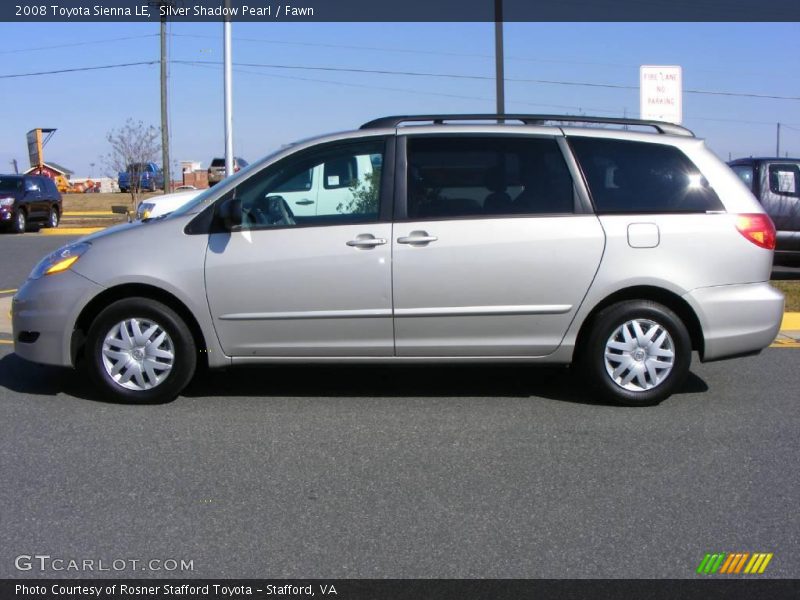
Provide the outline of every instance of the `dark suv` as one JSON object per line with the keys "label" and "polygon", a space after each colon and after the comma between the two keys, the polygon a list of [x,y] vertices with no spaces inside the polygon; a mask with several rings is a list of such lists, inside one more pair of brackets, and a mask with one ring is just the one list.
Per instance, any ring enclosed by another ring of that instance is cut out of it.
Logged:
{"label": "dark suv", "polygon": [[[225,158],[214,158],[211,163],[207,173],[208,175],[208,183],[210,187],[218,183],[225,178]],[[249,163],[245,160],[239,157],[234,157],[234,173],[247,166]]]}
{"label": "dark suv", "polygon": [[775,262],[800,262],[800,158],[744,158],[728,162],[729,165],[755,195],[771,218],[777,231],[777,242],[775,254]]}
{"label": "dark suv", "polygon": [[39,222],[48,227],[57,227],[62,213],[62,197],[52,179],[44,176],[20,175],[0,175],[0,224],[16,233],[24,233],[29,222]]}

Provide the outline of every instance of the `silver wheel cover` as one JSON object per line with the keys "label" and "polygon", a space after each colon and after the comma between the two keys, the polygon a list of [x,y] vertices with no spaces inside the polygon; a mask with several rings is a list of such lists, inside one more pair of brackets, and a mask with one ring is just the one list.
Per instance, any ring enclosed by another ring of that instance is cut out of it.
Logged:
{"label": "silver wheel cover", "polygon": [[605,362],[606,372],[615,384],[625,390],[636,392],[648,391],[657,387],[667,379],[673,368],[675,359],[675,349],[673,340],[666,329],[654,321],[646,319],[634,319],[624,323],[611,334],[605,346]]}
{"label": "silver wheel cover", "polygon": [[174,345],[169,335],[160,325],[150,319],[138,318],[131,318],[118,323],[111,328],[105,337],[102,348],[102,361],[106,372],[110,378],[123,388],[135,391],[151,390],[161,384],[169,375],[173,366],[175,357]]}

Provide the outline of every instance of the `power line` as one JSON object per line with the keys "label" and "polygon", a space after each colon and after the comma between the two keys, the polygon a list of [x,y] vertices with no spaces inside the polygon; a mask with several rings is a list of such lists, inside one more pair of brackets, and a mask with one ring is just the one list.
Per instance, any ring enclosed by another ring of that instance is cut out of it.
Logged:
{"label": "power line", "polygon": [[0,75],[0,79],[16,78],[38,76],[57,74],[88,71],[107,69],[122,68],[135,66],[159,64],[160,60],[152,60],[150,61],[142,61],[127,63],[121,63],[105,65],[85,67],[79,67],[64,69],[26,73],[10,74]]}
{"label": "power line", "polygon": [[[237,66],[263,68],[305,70],[367,74],[395,75],[420,77],[460,79],[469,80],[494,81],[494,77],[477,75],[405,71],[400,71],[380,69],[368,69],[337,67],[322,67],[302,65],[286,65],[259,63],[234,63]],[[554,85],[592,87],[597,88],[635,90],[639,90],[639,86],[585,82],[534,79],[512,78],[507,77],[505,81],[517,83],[530,83]],[[684,93],[704,95],[716,95],[768,99],[800,101],[800,96],[785,96],[739,92],[684,89]],[[180,64],[222,64],[217,61],[173,61]]]}
{"label": "power line", "polygon": [[[415,89],[388,87],[329,80],[324,79],[267,73],[236,68],[233,72],[266,77],[301,81],[375,90],[387,91],[461,99],[491,102],[493,98],[439,92],[425,91]],[[510,103],[521,105],[576,110],[586,110],[614,114],[619,111],[602,108],[529,102],[509,100]],[[218,70],[218,65],[197,64],[188,66]]]}
{"label": "power line", "polygon": [[[494,77],[478,75],[391,70],[383,69],[369,69],[338,67],[328,67],[301,65],[287,65],[260,63],[233,63],[238,67],[261,68],[289,70],[300,70],[365,74],[391,75],[429,78],[483,81],[494,81]],[[639,90],[639,86],[586,82],[514,78],[506,78],[507,82],[612,89]],[[126,67],[155,64],[160,61],[140,61],[129,63],[122,63],[98,66],[73,68],[38,72],[0,75],[0,79],[16,78]],[[724,91],[684,89],[685,94],[708,95],[796,101],[800,101],[800,97]],[[221,61],[203,61],[171,60],[172,64],[193,65],[221,65]]]}
{"label": "power line", "polygon": [[0,54],[10,54],[36,51],[43,50],[56,49],[105,43],[137,39],[148,38],[157,36],[159,34],[143,34],[145,35],[130,36],[87,41],[63,44],[11,50],[0,50]]}
{"label": "power line", "polygon": [[[237,42],[241,42],[337,49],[377,52],[441,56],[494,60],[494,55],[436,50],[425,50],[406,48],[396,48],[314,42],[305,42],[242,37],[237,36],[232,39]],[[515,61],[535,63],[580,65],[632,69],[637,69],[642,65],[561,59],[553,59],[516,56],[505,56],[505,61]],[[172,34],[177,37],[204,39],[218,39],[218,36],[197,34]],[[708,69],[693,69],[692,72],[709,73],[727,73],[729,71]],[[741,75],[741,71],[736,71]]]}
{"label": "power line", "polygon": [[[484,54],[412,49],[406,48],[392,48],[369,46],[312,42],[304,42],[241,37],[236,36],[233,41],[240,42],[260,43],[309,47],[332,48],[365,51],[424,55],[447,56],[463,58],[477,58],[494,60],[494,55]],[[543,59],[514,56],[506,56],[505,60],[510,60],[530,62],[558,63],[626,68],[630,68],[630,65],[597,62],[575,61],[560,59]],[[178,37],[204,39],[217,39],[218,36],[193,34],[172,34]]]}
{"label": "power line", "polygon": [[[345,87],[386,91],[451,98],[463,100],[473,100],[491,102],[494,98],[440,92],[426,91],[414,89],[379,86],[315,78],[275,74],[236,68],[234,72],[247,75],[255,75],[264,77],[327,84]],[[620,113],[619,109],[614,109],[584,106],[538,103],[509,99],[509,104],[543,107],[581,111],[590,111],[594,113],[606,113],[615,115]],[[775,125],[773,121],[755,121],[736,119],[715,118],[696,116],[687,116],[687,120],[729,122],[757,125]],[[208,69],[219,70],[220,65],[212,64],[183,65]],[[794,128],[782,122],[781,125],[793,130]]]}

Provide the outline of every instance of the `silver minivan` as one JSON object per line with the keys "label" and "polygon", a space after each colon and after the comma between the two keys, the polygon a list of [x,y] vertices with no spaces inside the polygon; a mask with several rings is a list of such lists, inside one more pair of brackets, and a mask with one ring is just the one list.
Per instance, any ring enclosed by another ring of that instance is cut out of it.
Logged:
{"label": "silver minivan", "polygon": [[[344,363],[575,363],[591,392],[627,405],[654,405],[681,387],[695,350],[702,362],[757,353],[776,338],[783,312],[783,296],[768,284],[776,237],[772,222],[740,179],[687,129],[667,123],[571,116],[497,115],[428,115],[378,118],[355,131],[312,139],[284,149],[238,172],[168,216],[110,228],[60,249],[38,263],[12,303],[15,350],[21,357],[43,364],[74,366],[81,362],[105,397],[134,403],[172,400],[189,383],[199,362],[213,368],[247,364]],[[297,211],[281,192],[294,190],[313,173],[322,173],[313,211]]]}

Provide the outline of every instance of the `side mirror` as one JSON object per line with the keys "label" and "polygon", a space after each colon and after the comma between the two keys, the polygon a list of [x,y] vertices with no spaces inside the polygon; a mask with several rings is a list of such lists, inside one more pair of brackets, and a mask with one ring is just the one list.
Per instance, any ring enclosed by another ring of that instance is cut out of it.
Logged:
{"label": "side mirror", "polygon": [[237,231],[241,229],[242,225],[242,211],[241,200],[231,197],[222,201],[219,207],[218,216],[224,228],[228,231]]}

